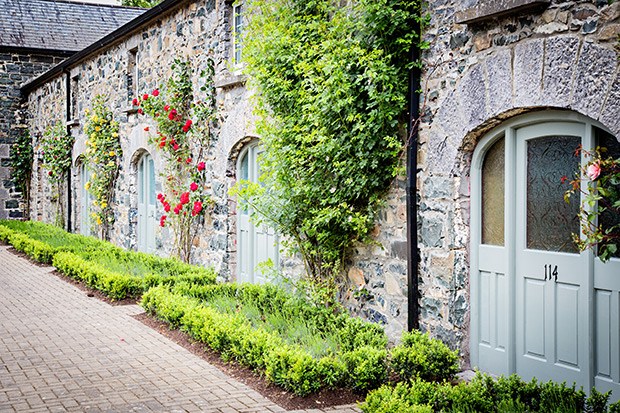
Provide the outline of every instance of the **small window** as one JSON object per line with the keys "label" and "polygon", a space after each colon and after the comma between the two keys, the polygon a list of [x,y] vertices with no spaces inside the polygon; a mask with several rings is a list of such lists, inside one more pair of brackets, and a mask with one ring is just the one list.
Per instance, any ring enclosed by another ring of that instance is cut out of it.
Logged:
{"label": "small window", "polygon": [[70,119],[66,120],[70,121],[79,117],[78,103],[79,89],[79,74],[71,78],[71,97],[70,106],[71,104],[70,113]]}
{"label": "small window", "polygon": [[233,13],[233,25],[234,47],[234,60],[235,64],[239,64],[241,62],[242,48],[242,42],[241,38],[243,27],[243,14],[242,5],[235,5]]}
{"label": "small window", "polygon": [[135,48],[128,51],[128,59],[126,79],[127,79],[127,88],[128,98],[131,99],[137,96],[138,73],[137,72],[137,53],[138,49]]}
{"label": "small window", "polygon": [[[595,128],[595,133],[597,145],[606,151],[602,154],[604,159],[610,157],[614,159],[620,159],[620,143],[614,136],[599,128]],[[608,207],[599,217],[599,222],[604,232],[616,225],[620,220],[620,213]],[[620,250],[611,256],[615,258],[620,258]],[[598,202],[608,202],[607,197]],[[615,188],[620,192],[620,185]]]}

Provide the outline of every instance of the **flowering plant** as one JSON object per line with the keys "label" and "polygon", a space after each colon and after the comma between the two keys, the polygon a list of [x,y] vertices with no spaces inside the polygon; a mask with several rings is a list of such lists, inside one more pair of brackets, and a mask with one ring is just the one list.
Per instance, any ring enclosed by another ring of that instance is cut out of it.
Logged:
{"label": "flowering plant", "polygon": [[24,217],[28,217],[29,212],[30,188],[31,177],[34,154],[32,143],[32,138],[28,130],[25,130],[24,133],[20,134],[11,148],[10,156],[11,162],[11,176],[16,186],[20,191],[24,200]]}
{"label": "flowering plant", "polygon": [[[574,241],[581,251],[591,248],[597,247],[599,259],[604,262],[617,255],[620,242],[620,158],[614,160],[610,155],[605,158],[606,148],[597,147],[594,151],[590,152],[581,148],[577,149],[576,154],[583,152],[588,161],[576,175],[576,179],[572,181],[572,188],[566,191],[565,199],[568,203],[571,195],[575,193],[583,193],[585,197],[580,209],[581,232],[584,236],[580,238],[579,234],[573,234]],[[567,177],[563,177],[563,182]]]}
{"label": "flowering plant", "polygon": [[172,68],[174,74],[166,84],[167,94],[155,89],[150,95],[145,94],[138,98],[133,99],[133,105],[139,107],[138,113],[150,116],[157,122],[157,130],[152,133],[147,126],[144,131],[149,132],[149,142],[154,145],[161,151],[166,162],[166,170],[164,176],[164,193],[157,195],[164,211],[160,219],[160,226],[171,226],[175,239],[173,253],[184,261],[189,263],[191,248],[199,227],[204,222],[199,218],[206,214],[207,207],[213,205],[213,201],[205,194],[206,174],[206,166],[204,158],[209,147],[211,134],[210,123],[215,117],[215,91],[212,78],[214,73],[213,61],[209,60],[207,69],[200,74],[200,78],[206,78],[202,91],[206,91],[207,99],[202,101],[194,101],[192,81],[192,69],[189,61],[176,59]]}
{"label": "flowering plant", "polygon": [[68,134],[65,127],[60,120],[53,125],[48,126],[43,135],[40,146],[43,163],[43,167],[48,169],[48,178],[52,188],[52,201],[57,203],[56,225],[60,226],[64,226],[63,204],[61,200],[62,183],[70,168],[72,163],[71,154],[74,141],[74,138]]}
{"label": "flowering plant", "polygon": [[84,131],[87,138],[86,142],[87,148],[85,152],[86,164],[91,175],[89,181],[85,184],[87,190],[94,196],[92,217],[100,230],[102,239],[109,240],[110,231],[114,222],[114,212],[112,206],[112,198],[115,182],[118,175],[119,164],[122,154],[118,130],[118,123],[113,120],[112,112],[107,108],[107,97],[98,94],[95,98],[92,110],[86,110],[87,120]]}

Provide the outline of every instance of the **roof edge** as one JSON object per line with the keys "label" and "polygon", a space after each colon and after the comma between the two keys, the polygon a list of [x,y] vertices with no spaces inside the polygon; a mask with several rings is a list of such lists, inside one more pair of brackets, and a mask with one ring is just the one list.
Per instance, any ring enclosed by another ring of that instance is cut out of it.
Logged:
{"label": "roof edge", "polygon": [[165,13],[180,5],[190,0],[164,0],[159,4],[149,9],[144,13],[132,20],[68,58],[37,77],[21,85],[20,89],[25,96],[35,88],[84,59],[98,50],[111,44],[119,40],[128,34],[155,20]]}
{"label": "roof edge", "polygon": [[97,3],[81,1],[65,0],[40,0],[45,1],[57,3],[65,3],[81,5],[101,7],[105,7],[123,9],[128,9],[145,10],[149,8],[131,6],[127,6],[111,4],[103,3]]}
{"label": "roof edge", "polygon": [[0,53],[34,54],[47,55],[51,55],[60,57],[64,56],[68,57],[76,53],[78,50],[67,50],[53,49],[39,48],[20,46],[16,46],[0,45]]}

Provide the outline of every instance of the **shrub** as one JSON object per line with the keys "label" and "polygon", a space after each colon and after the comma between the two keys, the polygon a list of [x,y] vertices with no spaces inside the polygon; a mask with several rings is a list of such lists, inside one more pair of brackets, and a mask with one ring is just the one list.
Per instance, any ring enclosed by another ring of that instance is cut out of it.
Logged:
{"label": "shrub", "polygon": [[417,378],[432,381],[451,380],[459,370],[458,357],[457,351],[451,351],[444,343],[439,340],[430,338],[428,333],[422,334],[420,331],[404,332],[402,339],[402,344],[394,348],[391,352],[391,367],[400,375],[403,380],[410,381]]}
{"label": "shrub", "polygon": [[361,407],[364,413],[376,413],[407,412],[416,407],[433,408],[429,411],[494,413],[501,412],[555,412],[559,413],[582,412],[592,412],[601,413],[618,411],[620,403],[615,403],[607,407],[610,393],[602,394],[593,389],[591,396],[587,398],[583,390],[552,382],[538,383],[535,379],[530,382],[525,382],[517,376],[494,378],[478,373],[471,383],[464,383],[454,386],[447,382],[428,382],[416,379],[408,383],[399,383],[394,387],[384,386],[370,393]]}
{"label": "shrub", "polygon": [[46,264],[51,264],[55,252],[53,248],[42,242],[34,240],[23,234],[14,232],[8,239],[15,249],[26,254],[36,261]]}
{"label": "shrub", "polygon": [[354,392],[363,392],[378,387],[385,382],[387,375],[387,351],[383,348],[377,348],[369,346],[364,346],[344,354],[348,375],[350,385]]}

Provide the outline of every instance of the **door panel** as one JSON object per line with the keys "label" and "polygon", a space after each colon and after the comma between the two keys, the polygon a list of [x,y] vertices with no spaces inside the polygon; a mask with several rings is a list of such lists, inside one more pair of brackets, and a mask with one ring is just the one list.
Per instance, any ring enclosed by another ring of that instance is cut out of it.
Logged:
{"label": "door panel", "polygon": [[523,337],[516,342],[516,373],[527,379],[534,377],[544,380],[571,381],[588,388],[589,384],[588,374],[589,320],[587,313],[588,295],[586,290],[588,265],[587,254],[578,254],[572,240],[572,233],[579,233],[578,202],[567,204],[564,199],[566,187],[561,180],[562,176],[573,176],[579,167],[579,157],[575,156],[575,151],[583,141],[585,134],[584,124],[555,122],[541,125],[526,126],[516,131],[517,153],[517,165],[516,188],[518,204],[516,210],[516,337]]}
{"label": "door panel", "polygon": [[153,158],[147,153],[141,157],[138,163],[138,211],[137,242],[138,250],[144,252],[152,253],[156,251],[155,234],[157,222],[156,215],[155,173]]}

